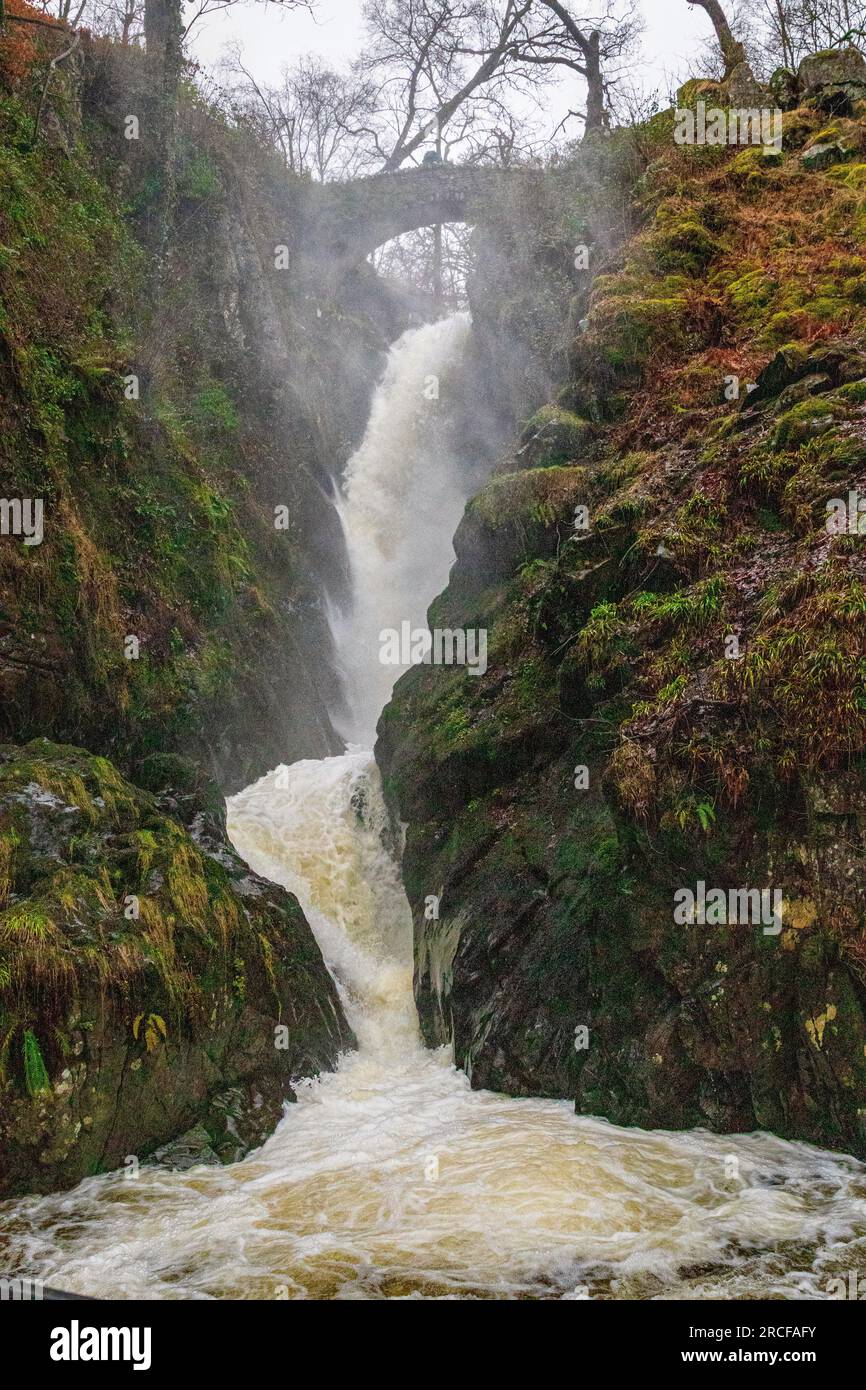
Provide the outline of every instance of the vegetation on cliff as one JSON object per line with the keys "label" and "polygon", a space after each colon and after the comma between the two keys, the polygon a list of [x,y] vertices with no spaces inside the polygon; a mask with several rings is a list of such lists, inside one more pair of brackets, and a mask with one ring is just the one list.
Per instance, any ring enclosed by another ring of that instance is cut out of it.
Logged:
{"label": "vegetation on cliff", "polygon": [[280,1117],[293,1080],[332,1064],[351,1038],[317,947],[295,899],[252,873],[226,840],[224,800],[189,762],[162,753],[144,760],[140,779],[151,791],[126,782],[107,759],[42,739],[0,752],[0,1191],[50,1190],[146,1156],[196,1123],[203,1126],[216,1156],[232,1160],[265,1140]]}
{"label": "vegetation on cliff", "polygon": [[[458,1058],[481,1086],[576,1096],[578,1108],[628,1123],[768,1129],[862,1152],[866,1109],[863,775],[866,768],[866,582],[859,535],[827,528],[828,504],[863,485],[866,280],[863,163],[866,153],[866,104],[836,101],[832,119],[818,101],[785,112],[782,151],[675,144],[671,111],[635,131],[647,166],[633,193],[641,229],[595,277],[590,306],[574,336],[569,377],[557,400],[527,424],[522,451],[470,504],[456,542],[458,565],[430,623],[490,628],[489,670],[482,679],[446,669],[417,669],[404,678],[380,725],[379,755],[408,833],[405,874],[417,921],[419,1002],[431,1040],[454,1030]],[[750,925],[680,926],[673,921],[673,891],[702,880],[711,886],[778,886],[784,899],[779,936]],[[689,84],[680,101],[726,100],[719,85]],[[424,920],[424,895],[442,883],[441,922]],[[837,153],[817,167],[810,151],[830,145]]]}
{"label": "vegetation on cliff", "polygon": [[[292,186],[267,150],[230,128],[187,86],[182,93],[174,142],[171,237],[161,246],[166,169],[146,134],[158,103],[146,55],[86,37],[56,72],[44,102],[46,64],[63,46],[51,29],[10,26],[0,37],[0,492],[3,498],[0,582],[0,1191],[50,1190],[148,1153],[194,1124],[203,1124],[216,1157],[229,1160],[268,1137],[291,1093],[291,1079],[329,1066],[351,1038],[320,953],[295,900],[249,873],[226,840],[221,793],[170,749],[192,754],[232,790],[286,756],[328,751],[333,744],[322,693],[329,680],[316,578],[333,521],[320,481],[349,444],[339,412],[322,421],[310,377],[324,381],[323,360],[338,358],[349,404],[375,369],[380,336],[323,297],[320,318],[301,283],[274,270],[274,227],[291,242],[297,215]],[[39,535],[21,536],[12,507],[36,503],[43,509]],[[276,1026],[288,1028],[286,1046],[275,1046]]]}
{"label": "vegetation on cliff", "polygon": [[[173,232],[165,259],[158,256],[162,169],[147,133],[155,108],[151,65],[139,52],[92,39],[57,73],[37,141],[33,117],[45,68],[36,39],[10,72],[8,38],[0,42],[7,68],[0,89],[0,494],[43,500],[45,536],[37,546],[6,539],[0,549],[0,678],[3,736],[20,740],[43,734],[108,752],[127,770],[152,749],[174,748],[202,758],[227,786],[239,787],[283,756],[326,751],[334,745],[322,699],[328,683],[325,628],[319,612],[322,577],[338,568],[338,531],[322,483],[349,447],[354,400],[366,389],[384,339],[326,297],[313,303],[301,278],[276,269],[275,244],[296,239],[300,180],[291,181],[269,152],[210,111],[191,88],[184,91],[175,139]],[[344,388],[345,414],[321,409],[335,371]],[[128,110],[137,112],[139,139],[129,139]]]}

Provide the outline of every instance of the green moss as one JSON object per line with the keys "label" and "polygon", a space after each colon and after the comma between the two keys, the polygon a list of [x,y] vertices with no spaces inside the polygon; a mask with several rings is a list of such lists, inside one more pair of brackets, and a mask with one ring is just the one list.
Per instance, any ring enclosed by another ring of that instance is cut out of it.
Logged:
{"label": "green moss", "polygon": [[531,457],[535,466],[555,466],[575,460],[580,457],[591,439],[593,431],[591,424],[573,412],[550,403],[534,414],[523,429],[522,440],[531,452]]}
{"label": "green moss", "polygon": [[834,415],[833,405],[825,400],[814,400],[810,399],[799,403],[780,417],[775,430],[774,444],[777,449],[792,451],[814,436],[821,427],[822,423],[832,419]]}
{"label": "green moss", "polygon": [[854,163],[835,167],[829,171],[829,176],[842,187],[852,189],[858,192],[866,191],[866,163]]}
{"label": "green moss", "polygon": [[655,263],[662,272],[669,273],[680,272],[690,276],[697,275],[707,267],[720,250],[720,243],[701,222],[695,208],[663,207],[657,215],[657,225],[648,242]]}
{"label": "green moss", "polygon": [[494,477],[469,505],[469,512],[490,529],[529,522],[546,529],[572,516],[574,507],[586,486],[588,475],[583,467],[552,467]]}
{"label": "green moss", "polygon": [[758,326],[766,317],[767,307],[772,303],[777,286],[775,281],[762,270],[752,270],[727,284],[726,291],[738,320],[750,326]]}

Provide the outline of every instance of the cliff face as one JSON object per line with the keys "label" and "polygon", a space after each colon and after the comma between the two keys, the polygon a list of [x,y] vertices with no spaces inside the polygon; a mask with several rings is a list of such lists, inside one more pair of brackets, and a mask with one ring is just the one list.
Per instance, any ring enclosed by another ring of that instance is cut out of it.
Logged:
{"label": "cliff face", "polygon": [[[232,1158],[271,1133],[294,1078],[329,1066],[352,1039],[314,939],[294,899],[248,873],[225,839],[219,792],[181,756],[155,771],[154,753],[187,755],[231,792],[280,762],[332,752],[330,644],[320,605],[324,585],[340,588],[342,543],[329,485],[356,441],[385,345],[405,324],[403,307],[361,272],[323,294],[298,243],[304,187],[187,93],[180,109],[172,231],[164,258],[159,256],[154,226],[164,174],[152,142],[154,81],[141,54],[90,41],[57,72],[36,141],[32,125],[47,56],[34,39],[0,42],[0,491],[4,502],[0,581],[0,1191],[48,1190],[152,1151],[196,1123],[218,1158]],[[286,1025],[286,1046],[275,1046],[275,1028]]]}
{"label": "cliff face", "polygon": [[320,605],[324,586],[340,587],[342,540],[329,487],[358,438],[386,343],[407,323],[402,307],[361,272],[325,290],[301,233],[305,185],[188,94],[180,109],[172,234],[162,263],[153,244],[163,171],[153,153],[153,74],[138,52],[94,42],[57,82],[40,138],[32,145],[31,78],[8,79],[0,101],[4,198],[0,202],[0,389],[0,491],[5,498],[43,499],[43,540],[29,547],[6,537],[0,547],[2,735],[12,741],[43,734],[109,753],[128,772],[151,750],[170,748],[202,760],[226,790],[236,790],[278,762],[334,751],[327,709],[333,693],[329,640]]}
{"label": "cliff face", "polygon": [[[647,171],[632,191],[641,229],[595,283],[560,395],[527,423],[518,451],[469,505],[455,542],[458,559],[447,590],[430,610],[431,626],[489,629],[488,671],[481,678],[458,668],[417,667],[402,680],[380,723],[377,753],[397,815],[408,824],[403,871],[416,922],[416,993],[427,1040],[455,1039],[456,1058],[477,1084],[513,1093],[575,1097],[578,1110],[645,1126],[766,1129],[861,1153],[866,1149],[866,936],[864,930],[866,695],[866,587],[861,536],[827,529],[828,504],[863,485],[866,457],[864,188],[866,107],[849,97],[828,116],[818,100],[785,113],[783,151],[675,145],[670,112],[634,133]],[[676,906],[716,889],[726,896],[723,913],[674,916]],[[697,83],[681,99],[725,102],[724,90]],[[759,915],[759,889],[781,915]]]}
{"label": "cliff face", "polygon": [[57,1190],[92,1174],[146,1159],[159,1147],[197,1125],[199,1160],[233,1160],[266,1140],[292,1095],[292,1080],[333,1065],[340,1050],[353,1044],[332,983],[296,900],[250,871],[226,839],[223,800],[191,764],[164,754],[147,759],[141,774],[152,790],[128,784],[105,758],[37,739],[25,747],[0,747],[0,1194]]}

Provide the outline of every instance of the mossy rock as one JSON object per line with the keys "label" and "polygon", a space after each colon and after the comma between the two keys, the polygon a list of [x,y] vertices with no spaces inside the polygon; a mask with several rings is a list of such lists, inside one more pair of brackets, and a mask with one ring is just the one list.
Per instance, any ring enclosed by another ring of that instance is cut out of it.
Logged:
{"label": "mossy rock", "polygon": [[845,167],[836,168],[832,170],[831,177],[842,186],[853,190],[859,193],[866,191],[866,163],[858,161]]}
{"label": "mossy rock", "polygon": [[[262,1117],[275,1121],[296,1077],[333,1065],[339,1050],[352,1042],[332,983],[298,904],[288,894],[252,874],[225,837],[220,818],[204,804],[189,812],[190,829],[165,811],[174,793],[152,766],[161,797],[128,783],[107,760],[74,747],[39,740],[0,751],[0,1194],[71,1186],[99,1166],[116,1167],[130,1154],[145,1155],[210,1115],[211,1099],[233,1085],[245,1096],[235,1147],[263,1141]],[[191,772],[186,767],[178,800],[194,795]],[[276,1048],[274,1029],[289,1024],[288,1047]]]}
{"label": "mossy rock", "polygon": [[699,99],[709,103],[713,101],[719,104],[723,104],[725,96],[725,91],[723,83],[710,79],[690,79],[678,89],[677,94],[678,107],[693,107]]}
{"label": "mossy rock", "polygon": [[518,459],[532,467],[556,465],[577,462],[590,443],[593,435],[593,426],[577,414],[558,405],[549,404],[543,407],[529,420],[522,433]]}
{"label": "mossy rock", "polygon": [[787,412],[796,404],[812,396],[818,395],[831,389],[833,384],[831,379],[826,373],[811,373],[784,389],[777,403],[776,408],[779,413]]}
{"label": "mossy rock", "polygon": [[815,132],[823,123],[820,118],[820,114],[801,107],[784,112],[782,123],[783,149],[800,149],[805,145],[814,141]]}
{"label": "mossy rock", "polygon": [[808,373],[809,345],[801,342],[791,342],[780,347],[771,360],[757,376],[756,389],[743,403],[744,407],[751,406],[778,396],[786,387]]}
{"label": "mossy rock", "polygon": [[866,62],[859,50],[852,46],[845,49],[829,49],[806,57],[801,61],[798,71],[798,84],[804,100],[823,111],[833,114],[847,114],[851,111],[853,102],[862,98],[866,91]]}
{"label": "mossy rock", "polygon": [[811,172],[819,171],[847,160],[853,156],[853,151],[836,141],[825,143],[815,143],[802,153],[801,160],[803,167]]}
{"label": "mossy rock", "polygon": [[743,150],[731,161],[730,170],[731,177],[748,188],[755,190],[765,188],[767,172],[782,164],[784,160],[784,152],[771,147],[755,146]]}
{"label": "mossy rock", "polygon": [[830,402],[822,400],[806,400],[795,406],[780,417],[774,436],[774,446],[778,449],[790,451],[798,448],[804,443],[831,428],[838,413]]}
{"label": "mossy rock", "polygon": [[680,272],[690,275],[697,275],[710,263],[720,250],[720,244],[694,212],[686,212],[678,215],[667,211],[658,217],[656,230],[651,235],[648,244],[657,266],[664,272]]}
{"label": "mossy rock", "polygon": [[595,350],[612,376],[627,375],[644,368],[660,348],[671,351],[686,351],[699,345],[700,335],[694,324],[691,305],[687,295],[672,294],[666,296],[659,293],[661,285],[650,285],[645,294],[600,298],[593,304],[590,320],[596,342]]}
{"label": "mossy rock", "polygon": [[776,105],[786,112],[796,107],[799,100],[799,82],[797,76],[789,70],[783,67],[778,67],[772,74],[769,80],[769,88],[771,96]]}

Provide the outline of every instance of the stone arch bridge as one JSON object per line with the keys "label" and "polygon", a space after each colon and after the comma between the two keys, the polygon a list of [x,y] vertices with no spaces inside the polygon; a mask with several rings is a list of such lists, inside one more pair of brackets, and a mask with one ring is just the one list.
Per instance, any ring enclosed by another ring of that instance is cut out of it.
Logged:
{"label": "stone arch bridge", "polygon": [[310,192],[303,224],[303,237],[306,254],[347,266],[356,263],[396,236],[436,223],[457,222],[481,224],[508,208],[537,205],[544,181],[551,180],[547,171],[466,166],[444,164],[374,175],[363,179],[314,185]]}

